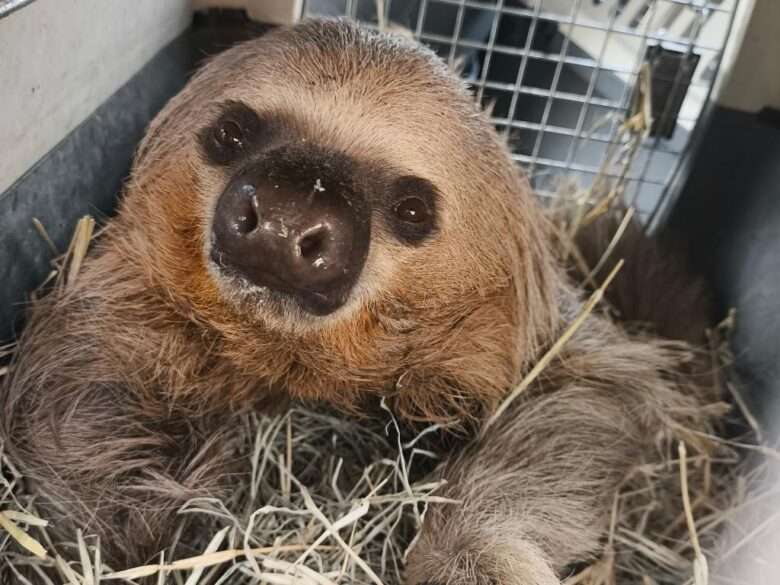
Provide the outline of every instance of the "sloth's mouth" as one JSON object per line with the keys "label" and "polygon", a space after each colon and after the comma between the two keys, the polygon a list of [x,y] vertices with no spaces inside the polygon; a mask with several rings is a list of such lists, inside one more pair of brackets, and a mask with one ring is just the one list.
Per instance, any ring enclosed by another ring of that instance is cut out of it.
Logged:
{"label": "sloth's mouth", "polygon": [[248,280],[242,267],[227,265],[221,261],[218,253],[211,252],[211,260],[217,272],[227,280],[227,285],[242,297],[253,296],[267,308],[275,308],[276,312],[283,315],[292,309],[297,308],[304,313],[316,317],[324,317],[336,311],[345,304],[348,296],[348,291],[335,290],[321,291],[314,289],[303,289],[290,285],[277,275],[267,272],[262,272],[263,284],[259,285]]}

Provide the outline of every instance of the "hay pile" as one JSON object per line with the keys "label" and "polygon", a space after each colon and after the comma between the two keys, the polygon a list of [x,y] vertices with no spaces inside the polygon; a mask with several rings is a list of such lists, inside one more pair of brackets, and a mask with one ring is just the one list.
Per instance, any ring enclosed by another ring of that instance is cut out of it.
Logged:
{"label": "hay pile", "polygon": [[[430,454],[416,449],[414,443],[390,445],[382,434],[329,415],[296,409],[280,417],[250,417],[243,420],[241,456],[251,470],[251,481],[237,485],[229,502],[206,499],[191,500],[179,511],[182,516],[196,514],[205,517],[212,530],[201,542],[203,555],[190,559],[178,557],[176,541],[160,557],[160,563],[117,572],[100,562],[99,544],[87,535],[76,534],[71,544],[57,547],[46,537],[47,522],[36,515],[34,497],[24,493],[23,479],[3,455],[0,506],[0,535],[0,562],[20,580],[32,570],[45,583],[55,573],[61,582],[77,585],[117,580],[125,582],[158,574],[158,582],[196,584],[265,582],[274,584],[313,583],[400,583],[404,550],[427,502],[436,501],[436,483],[409,484],[409,468]],[[394,434],[392,423],[387,432]]]}
{"label": "hay pile", "polygon": [[[159,563],[117,572],[101,562],[100,544],[88,535],[74,534],[72,543],[55,545],[47,535],[47,521],[36,512],[35,495],[26,491],[24,480],[0,448],[0,574],[10,582],[85,585],[151,578],[160,584],[213,585],[224,583],[265,583],[273,585],[391,584],[402,583],[403,559],[429,503],[437,500],[437,483],[411,480],[435,462],[436,454],[418,448],[418,439],[402,443],[391,414],[387,412],[387,426],[372,429],[322,412],[298,409],[277,417],[252,416],[244,420],[237,454],[251,472],[251,481],[237,485],[229,501],[192,500],[180,510],[181,516],[199,515],[211,529],[200,544],[202,554],[183,558],[175,541],[160,556]],[[564,585],[683,584],[705,585],[718,582],[706,563],[747,549],[748,543],[773,527],[766,518],[778,520],[776,512],[768,515],[755,506],[773,506],[777,489],[765,481],[772,475],[771,460],[780,461],[778,452],[758,446],[761,433],[729,377],[731,357],[725,340],[733,323],[733,315],[711,334],[713,362],[721,365],[712,382],[730,388],[742,419],[750,429],[740,442],[707,436],[711,454],[689,456],[670,430],[655,437],[657,460],[640,464],[629,474],[614,502],[610,532],[600,559],[575,569]],[[78,272],[95,224],[87,218],[80,223],[72,245],[55,266],[58,286],[64,286]],[[724,526],[737,525],[744,510],[761,519],[753,531],[744,528],[726,551],[717,544]],[[715,414],[725,415],[728,407],[720,402],[709,406]],[[593,209],[586,212],[566,215],[581,223]],[[592,298],[591,309],[603,293],[605,282]]]}

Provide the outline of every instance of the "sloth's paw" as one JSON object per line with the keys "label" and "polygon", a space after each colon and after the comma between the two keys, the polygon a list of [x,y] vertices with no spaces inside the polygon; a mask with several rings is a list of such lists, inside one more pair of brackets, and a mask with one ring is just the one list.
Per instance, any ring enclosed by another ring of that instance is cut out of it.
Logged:
{"label": "sloth's paw", "polygon": [[409,554],[406,571],[406,585],[560,585],[560,581],[542,553],[532,544],[517,538],[504,539],[501,535],[484,533],[470,536],[463,530],[453,534],[423,534]]}

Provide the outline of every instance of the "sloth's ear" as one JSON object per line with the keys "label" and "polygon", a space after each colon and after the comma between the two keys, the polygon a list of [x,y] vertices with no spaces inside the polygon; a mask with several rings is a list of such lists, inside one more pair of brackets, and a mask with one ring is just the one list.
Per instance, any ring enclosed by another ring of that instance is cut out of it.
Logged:
{"label": "sloth's ear", "polygon": [[136,149],[131,168],[131,173],[135,174],[147,165],[146,164],[157,157],[156,153],[161,152],[165,145],[170,141],[165,139],[165,136],[173,136],[179,128],[177,128],[175,110],[178,109],[167,106],[152,120],[146,129],[144,136]]}

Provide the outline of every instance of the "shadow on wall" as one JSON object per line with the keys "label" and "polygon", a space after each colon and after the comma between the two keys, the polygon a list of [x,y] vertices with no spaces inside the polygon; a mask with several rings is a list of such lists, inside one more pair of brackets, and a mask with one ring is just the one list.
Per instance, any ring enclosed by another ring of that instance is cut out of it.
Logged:
{"label": "shadow on wall", "polygon": [[690,243],[693,264],[706,274],[713,285],[723,314],[731,307],[736,307],[736,327],[733,343],[740,371],[751,390],[751,407],[764,423],[780,438],[780,417],[773,418],[772,402],[780,409],[780,274],[780,124],[752,114],[717,108],[692,164],[690,176],[669,223],[669,229],[684,235]]}

